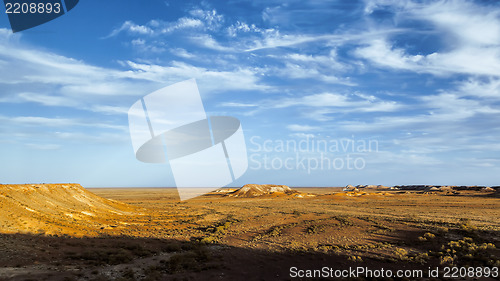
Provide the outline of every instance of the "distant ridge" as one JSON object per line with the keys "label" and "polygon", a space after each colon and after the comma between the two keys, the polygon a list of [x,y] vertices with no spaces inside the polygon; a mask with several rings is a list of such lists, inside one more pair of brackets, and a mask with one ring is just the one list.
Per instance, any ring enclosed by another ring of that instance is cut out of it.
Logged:
{"label": "distant ridge", "polygon": [[351,185],[347,185],[344,189],[344,191],[348,191],[354,189],[380,189],[403,190],[414,190],[437,191],[445,191],[454,190],[458,191],[465,190],[477,191],[490,192],[498,191],[500,188],[500,186],[493,186],[489,187],[485,186],[456,186],[450,185],[446,186],[442,185],[398,185],[394,186],[372,185],[359,185],[355,186]]}

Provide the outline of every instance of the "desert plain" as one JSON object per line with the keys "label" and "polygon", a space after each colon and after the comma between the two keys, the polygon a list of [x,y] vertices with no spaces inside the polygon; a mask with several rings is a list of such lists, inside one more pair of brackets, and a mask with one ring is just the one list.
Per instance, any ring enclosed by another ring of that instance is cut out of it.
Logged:
{"label": "desert plain", "polygon": [[[494,276],[460,276],[452,279],[444,277],[445,267],[468,268],[500,268],[500,191],[498,187],[442,187],[420,186],[386,187],[380,186],[291,188],[271,185],[247,185],[240,189],[223,189],[189,200],[180,202],[176,188],[84,188],[77,184],[28,184],[24,185],[0,185],[0,280],[500,280]],[[308,275],[325,267],[337,270],[359,267],[375,270],[403,270],[408,273],[422,271],[422,275],[409,277],[364,276],[341,278]],[[428,270],[436,268],[440,271],[437,277],[428,276]],[[302,269],[300,277],[295,273]]]}

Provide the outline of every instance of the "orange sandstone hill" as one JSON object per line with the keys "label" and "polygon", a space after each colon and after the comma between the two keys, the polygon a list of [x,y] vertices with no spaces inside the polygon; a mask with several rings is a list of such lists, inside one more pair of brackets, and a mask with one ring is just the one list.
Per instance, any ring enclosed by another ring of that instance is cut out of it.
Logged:
{"label": "orange sandstone hill", "polygon": [[84,189],[80,184],[35,184],[13,185],[0,185],[0,231],[4,233],[20,232],[54,234],[62,233],[76,235],[89,235],[96,234],[102,229],[119,227],[125,225],[120,219],[139,211],[138,208],[119,202],[102,198]]}
{"label": "orange sandstone hill", "polygon": [[294,190],[289,187],[285,185],[276,185],[266,184],[262,185],[256,184],[246,184],[241,188],[235,191],[228,194],[228,196],[235,197],[246,198],[257,197],[267,195],[286,195],[299,194],[299,192]]}

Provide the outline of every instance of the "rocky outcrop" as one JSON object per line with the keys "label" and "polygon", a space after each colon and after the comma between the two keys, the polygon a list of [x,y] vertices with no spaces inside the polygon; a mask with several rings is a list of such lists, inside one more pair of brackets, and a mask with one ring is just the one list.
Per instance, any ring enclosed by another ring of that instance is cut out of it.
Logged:
{"label": "rocky outcrop", "polygon": [[403,185],[401,186],[394,186],[397,188],[401,190],[419,190],[428,191],[432,189],[435,191],[446,191],[453,190],[457,191],[466,190],[475,191],[479,191],[487,187],[483,186],[452,186],[430,185]]}
{"label": "rocky outcrop", "polygon": [[348,185],[342,189],[344,190],[342,191],[346,191],[350,192],[355,191],[353,192],[358,192],[359,190],[358,188],[352,185]]}
{"label": "rocky outcrop", "polygon": [[296,191],[285,185],[278,185],[266,184],[262,185],[256,184],[246,184],[241,188],[235,191],[228,194],[228,196],[234,197],[247,198],[256,197],[273,194],[278,195],[282,194],[291,195],[299,192]]}
{"label": "rocky outcrop", "polygon": [[0,185],[0,231],[9,232],[41,232],[48,233],[52,232],[79,233],[83,229],[99,229],[107,227],[109,220],[106,222],[103,218],[112,218],[118,223],[119,218],[133,213],[139,209],[133,206],[100,197],[88,191],[79,184],[69,184],[24,184]]}

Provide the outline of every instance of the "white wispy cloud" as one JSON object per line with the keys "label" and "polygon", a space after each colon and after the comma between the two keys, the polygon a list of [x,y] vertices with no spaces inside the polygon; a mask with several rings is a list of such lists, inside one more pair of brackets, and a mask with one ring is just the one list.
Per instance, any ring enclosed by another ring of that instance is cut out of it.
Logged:
{"label": "white wispy cloud", "polygon": [[481,48],[464,46],[449,52],[441,53],[436,52],[428,55],[411,55],[406,53],[404,49],[392,47],[389,41],[381,39],[370,41],[367,46],[361,47],[356,50],[355,54],[373,63],[378,66],[401,70],[406,70],[421,73],[430,73],[439,76],[448,75],[458,73],[477,75],[483,75],[500,76],[500,48]]}
{"label": "white wispy cloud", "polygon": [[30,148],[32,148],[38,150],[55,150],[61,148],[61,145],[55,144],[44,144],[30,143],[26,143],[25,145]]}
{"label": "white wispy cloud", "polygon": [[349,95],[333,93],[322,93],[320,94],[306,95],[299,98],[288,98],[278,101],[275,106],[277,108],[283,108],[291,106],[325,107],[331,107],[343,109],[342,111],[373,112],[381,111],[382,112],[393,112],[402,109],[403,105],[393,101],[386,101],[377,99],[373,99],[373,97],[359,99],[359,96],[355,95]]}
{"label": "white wispy cloud", "polygon": [[88,120],[83,120],[75,118],[50,117],[40,116],[8,116],[0,115],[0,120],[6,124],[12,125],[27,126],[32,126],[68,128],[75,127],[85,127],[107,129],[117,130],[119,131],[128,132],[127,126],[106,123],[97,121],[93,122],[89,122]]}
{"label": "white wispy cloud", "polygon": [[465,81],[460,83],[457,92],[458,95],[463,96],[475,97],[491,99],[500,100],[500,79],[496,78],[483,79],[479,79],[476,77],[472,77]]}
{"label": "white wispy cloud", "polygon": [[45,51],[40,51],[18,43],[10,41],[0,45],[0,59],[5,61],[6,66],[1,69],[0,83],[6,85],[12,85],[12,87],[4,88],[3,97],[9,96],[28,101],[37,102],[47,105],[65,104],[74,105],[86,100],[94,102],[105,96],[126,95],[138,95],[142,86],[144,86],[144,81],[129,81],[125,79],[126,73],[120,70],[105,68],[91,65],[84,62]]}
{"label": "white wispy cloud", "polygon": [[179,57],[185,58],[187,59],[191,59],[196,57],[196,55],[189,52],[186,49],[182,48],[173,48],[169,51],[175,55]]}
{"label": "white wispy cloud", "polygon": [[321,71],[321,69],[317,67],[298,64],[295,63],[285,62],[284,67],[274,67],[273,71],[269,71],[274,75],[275,75],[292,79],[301,79],[316,80],[332,84],[340,84],[350,86],[354,86],[357,84],[353,82],[349,77],[343,77],[334,73],[332,75],[331,71]]}
{"label": "white wispy cloud", "polygon": [[365,46],[358,48],[355,54],[379,66],[410,71],[431,73],[438,76],[459,73],[477,75],[483,75],[500,76],[500,10],[492,9],[487,5],[479,5],[473,2],[460,0],[454,1],[383,1],[367,1],[366,10],[368,14],[377,9],[386,9],[390,6],[395,13],[398,22],[413,21],[418,20],[432,24],[435,28],[434,32],[441,34],[440,39],[447,45],[446,49],[438,50],[430,54],[416,55],[409,54],[405,49],[396,47],[389,36],[365,41]]}
{"label": "white wispy cloud", "polygon": [[248,52],[266,49],[281,47],[293,46],[306,43],[321,41],[335,41],[346,40],[340,35],[323,35],[325,34],[318,35],[296,34],[281,34],[279,30],[274,29],[270,28],[272,29],[267,29],[261,32],[261,38],[258,38],[249,44],[246,50]]}
{"label": "white wispy cloud", "polygon": [[263,112],[279,109],[285,109],[293,107],[303,108],[301,115],[309,119],[322,122],[332,120],[332,115],[347,114],[351,113],[396,112],[400,111],[408,106],[394,101],[386,100],[382,100],[373,96],[356,93],[351,95],[325,92],[326,93],[304,95],[296,97],[290,97],[274,99],[266,99],[249,104],[234,102],[226,102],[218,104],[221,106],[239,108],[247,107],[251,109],[252,116],[256,111]]}
{"label": "white wispy cloud", "polygon": [[[203,93],[217,92],[231,90],[263,90],[271,88],[260,82],[259,70],[237,66],[233,66],[224,70],[210,69],[193,65],[187,63],[174,61],[166,65],[128,61],[122,63],[122,69],[105,68],[88,64],[82,61],[29,47],[12,39],[11,32],[0,29],[4,35],[0,39],[4,44],[0,45],[0,60],[6,65],[1,68],[0,85],[5,85],[0,102],[5,103],[21,103],[26,102],[35,103],[46,106],[71,107],[92,112],[106,114],[127,114],[124,109],[138,98],[163,86],[196,77]],[[191,56],[184,49],[176,50],[180,55]]]}
{"label": "white wispy cloud", "polygon": [[202,19],[208,29],[213,30],[220,28],[222,24],[224,21],[224,16],[218,13],[216,9],[196,9],[189,11],[189,14],[196,18]]}
{"label": "white wispy cloud", "polygon": [[210,10],[194,9],[188,13],[193,17],[181,17],[174,21],[169,22],[157,19],[151,20],[145,24],[137,24],[132,21],[126,21],[119,27],[111,31],[109,35],[103,39],[114,37],[123,32],[133,35],[156,36],[164,34],[169,34],[177,31],[193,29],[208,30],[215,30],[219,28],[224,20],[223,16],[217,13],[215,9]]}
{"label": "white wispy cloud", "polygon": [[335,49],[331,49],[324,55],[317,54],[317,55],[304,53],[290,52],[284,52],[276,54],[272,54],[265,56],[271,60],[275,60],[277,65],[273,67],[270,67],[268,71],[269,75],[274,75],[289,79],[301,79],[314,80],[330,84],[339,84],[347,86],[354,86],[358,85],[349,78],[345,76],[346,72],[353,70],[353,66],[342,62],[338,56]]}
{"label": "white wispy cloud", "polygon": [[307,95],[306,96],[295,98],[288,98],[282,99],[276,103],[275,108],[283,108],[293,106],[297,106],[324,107],[346,107],[352,105],[347,96],[345,95],[334,93],[323,93],[319,94]]}
{"label": "white wispy cloud", "polygon": [[151,28],[145,25],[140,25],[136,24],[131,21],[125,21],[120,27],[115,29],[107,36],[105,38],[113,37],[121,33],[122,32],[127,32],[133,34],[151,35],[155,32]]}
{"label": "white wispy cloud", "polygon": [[454,121],[471,117],[478,114],[500,114],[500,109],[492,108],[491,105],[485,104],[478,100],[460,97],[455,94],[447,93],[441,93],[443,94],[426,96],[422,97],[421,99],[430,110],[437,110],[430,112],[434,115],[446,119],[450,118],[450,121]]}
{"label": "white wispy cloud", "polygon": [[0,116],[0,120],[2,120],[11,124],[25,125],[32,126],[38,126],[59,127],[63,127],[74,126],[78,124],[74,119],[66,118],[53,118],[37,116],[20,116],[10,117]]}
{"label": "white wispy cloud", "polygon": [[304,139],[311,139],[315,137],[315,135],[314,134],[299,132],[301,133],[293,133],[288,135],[293,138]]}
{"label": "white wispy cloud", "polygon": [[368,60],[377,65],[392,68],[410,70],[420,70],[422,67],[424,56],[420,55],[407,55],[403,49],[397,48],[393,48],[386,40],[382,39],[376,39],[369,42],[366,47],[361,47],[355,50],[355,54],[360,57]]}
{"label": "white wispy cloud", "polygon": [[459,0],[454,1],[438,1],[426,2],[424,5],[411,2],[410,8],[404,10],[411,15],[411,17],[428,20],[435,24],[438,28],[443,30],[457,38],[465,45],[488,46],[500,46],[500,13],[498,9],[492,9],[487,5],[480,5],[471,1]]}
{"label": "white wispy cloud", "polygon": [[271,88],[259,82],[258,73],[252,68],[236,68],[229,70],[214,70],[206,68],[194,66],[183,62],[172,62],[170,66],[165,66],[149,64],[144,64],[128,61],[127,63],[131,70],[127,73],[127,77],[152,81],[162,83],[169,83],[192,78],[196,78],[199,84],[203,86],[206,91],[222,91],[238,89],[245,90],[263,90]]}
{"label": "white wispy cloud", "polygon": [[123,106],[119,106],[101,105],[94,105],[90,107],[89,110],[96,112],[107,114],[124,114],[122,115],[128,114],[129,108],[130,107]]}
{"label": "white wispy cloud", "polygon": [[346,68],[346,65],[340,63],[336,52],[333,48],[328,55],[316,55],[300,53],[293,53],[285,55],[284,59],[292,60],[292,61],[308,63],[313,63],[341,70]]}
{"label": "white wispy cloud", "polygon": [[17,97],[22,101],[32,102],[37,103],[48,106],[61,106],[70,107],[77,106],[78,102],[67,97],[63,96],[56,96],[39,93],[28,92],[18,93]]}
{"label": "white wispy cloud", "polygon": [[402,28],[384,28],[365,31],[361,31],[357,30],[353,32],[345,32],[337,34],[325,33],[316,34],[300,33],[296,34],[288,33],[283,34],[278,30],[273,28],[261,30],[259,37],[253,37],[251,41],[245,43],[245,51],[249,52],[266,49],[272,49],[280,47],[289,47],[304,44],[310,44],[314,43],[318,44],[323,42],[324,45],[339,46],[349,43],[353,43],[377,38],[391,34],[399,34],[409,30]]}
{"label": "white wispy cloud", "polygon": [[360,132],[390,131],[395,130],[423,130],[430,132],[441,134],[445,132],[450,133],[463,132],[467,131],[476,133],[481,128],[476,125],[486,122],[483,120],[494,120],[500,116],[500,109],[494,108],[489,104],[480,100],[463,98],[456,94],[450,93],[440,93],[442,94],[424,96],[417,98],[418,102],[413,104],[413,107],[418,107],[422,113],[408,115],[386,116],[377,117],[370,120],[358,121],[342,121],[338,126],[347,131]]}
{"label": "white wispy cloud", "polygon": [[258,106],[257,104],[249,103],[230,102],[229,102],[224,102],[219,104],[221,105],[219,106],[228,107],[244,107],[242,108],[249,107],[254,107]]}
{"label": "white wispy cloud", "polygon": [[160,33],[169,33],[173,32],[177,30],[182,30],[188,28],[199,28],[204,26],[203,22],[201,20],[197,19],[183,17],[179,19],[175,22],[170,24],[163,24],[164,26],[160,29]]}
{"label": "white wispy cloud", "polygon": [[210,49],[223,52],[235,52],[238,50],[233,47],[224,46],[217,41],[211,36],[207,34],[202,34],[198,35],[192,36],[190,38],[192,42],[200,46]]}
{"label": "white wispy cloud", "polygon": [[262,32],[262,29],[257,27],[255,24],[248,24],[245,22],[238,21],[234,24],[233,24],[226,28],[227,32],[230,37],[235,37],[240,33],[246,33],[251,32],[258,33]]}
{"label": "white wispy cloud", "polygon": [[290,124],[292,125],[288,125],[287,128],[288,129],[291,131],[300,132],[305,132],[309,131],[318,130],[319,128],[314,126],[306,125],[294,124]]}

